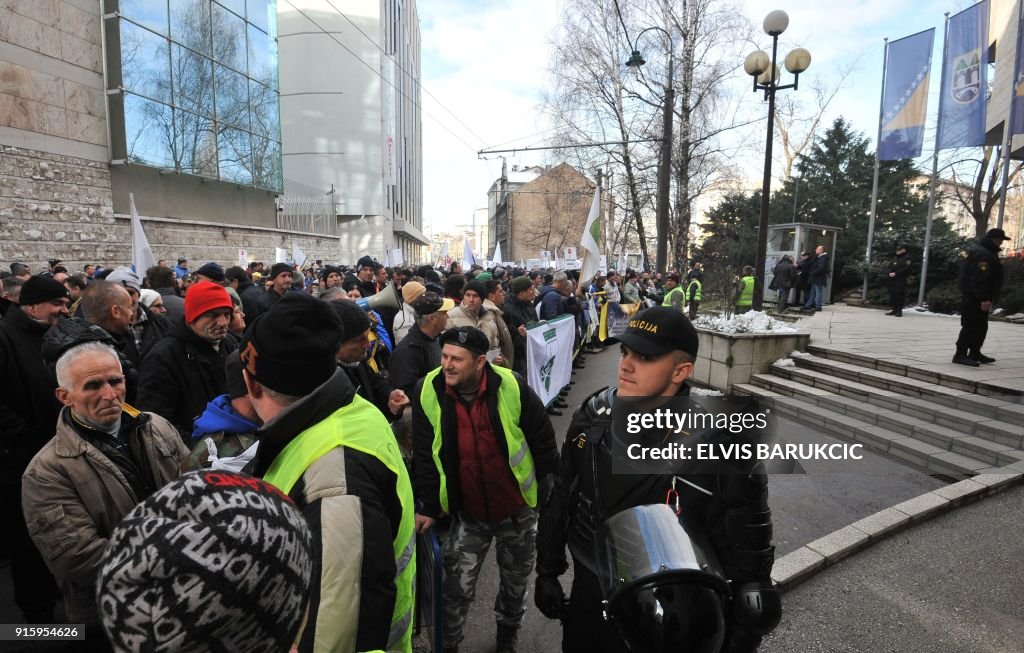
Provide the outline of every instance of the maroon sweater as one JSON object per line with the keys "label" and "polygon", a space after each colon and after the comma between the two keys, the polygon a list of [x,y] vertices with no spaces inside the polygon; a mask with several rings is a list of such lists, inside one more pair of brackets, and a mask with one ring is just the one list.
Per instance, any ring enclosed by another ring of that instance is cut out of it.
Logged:
{"label": "maroon sweater", "polygon": [[509,465],[509,461],[496,440],[496,434],[491,424],[486,401],[487,377],[485,373],[481,378],[479,390],[472,403],[468,403],[449,385],[445,391],[455,397],[459,459],[459,484],[462,500],[462,510],[478,520],[497,524],[526,507],[516,479]]}

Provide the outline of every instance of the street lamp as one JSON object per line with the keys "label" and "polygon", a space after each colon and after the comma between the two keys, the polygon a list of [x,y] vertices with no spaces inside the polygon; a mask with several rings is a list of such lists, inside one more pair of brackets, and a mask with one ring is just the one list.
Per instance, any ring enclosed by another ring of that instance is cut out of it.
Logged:
{"label": "street lamp", "polygon": [[670,190],[671,156],[674,102],[673,76],[674,58],[674,47],[671,35],[667,30],[657,26],[652,26],[641,31],[637,36],[629,59],[625,65],[638,73],[640,67],[646,63],[637,47],[641,36],[648,31],[655,30],[662,32],[668,41],[668,69],[665,87],[663,114],[663,137],[661,145],[657,184],[656,215],[657,249],[655,271],[667,272],[669,217],[669,196]]}
{"label": "street lamp", "polygon": [[811,55],[806,49],[798,48],[791,51],[784,59],[784,67],[795,77],[792,84],[780,85],[781,70],[777,62],[778,36],[788,28],[789,18],[784,11],[776,10],[769,13],[763,21],[763,29],[772,39],[772,56],[762,51],[756,51],[747,56],[744,63],[744,71],[753,77],[753,89],[755,93],[762,90],[768,102],[767,134],[757,247],[755,266],[755,283],[752,310],[762,310],[767,245],[768,215],[774,129],[775,94],[777,90],[798,88],[799,74],[807,70],[811,62]]}

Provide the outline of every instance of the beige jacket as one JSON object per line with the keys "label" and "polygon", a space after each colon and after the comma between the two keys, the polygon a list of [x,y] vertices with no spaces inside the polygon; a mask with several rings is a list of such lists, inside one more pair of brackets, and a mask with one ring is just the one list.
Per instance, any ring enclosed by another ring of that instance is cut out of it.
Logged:
{"label": "beige jacket", "polygon": [[[83,438],[64,420],[69,408],[64,408],[58,420],[56,434],[33,458],[22,477],[22,505],[30,536],[60,585],[69,622],[82,623],[97,620],[95,580],[101,558],[114,528],[139,501],[120,469],[98,449]],[[140,441],[157,489],[178,477],[180,467],[189,454],[175,428],[163,418],[155,414],[139,412],[125,404],[125,415],[137,419],[133,437]]]}
{"label": "beige jacket", "polygon": [[[474,327],[482,331],[488,338],[490,345],[490,349],[500,349],[504,362],[504,367],[512,368],[514,352],[510,335],[501,315],[492,302],[486,300],[475,320],[460,306],[448,311],[446,329],[468,326]],[[504,329],[504,336],[501,334]]]}

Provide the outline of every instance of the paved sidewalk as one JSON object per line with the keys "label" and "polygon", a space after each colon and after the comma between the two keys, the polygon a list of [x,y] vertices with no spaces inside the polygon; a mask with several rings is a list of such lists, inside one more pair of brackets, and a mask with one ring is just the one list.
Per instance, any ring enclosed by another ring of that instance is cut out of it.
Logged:
{"label": "paved sidewalk", "polygon": [[968,381],[983,382],[1015,394],[1024,393],[1024,325],[991,321],[983,353],[997,359],[996,363],[973,368],[951,363],[960,326],[959,317],[920,313],[906,309],[901,318],[887,316],[880,310],[856,307],[840,303],[826,306],[822,311],[799,320],[794,326],[811,331],[810,344],[881,359],[926,370],[955,375]]}
{"label": "paved sidewalk", "polygon": [[844,561],[783,596],[783,621],[761,647],[762,653],[845,653],[849,652],[994,653],[1020,651],[1024,636],[1024,604],[1020,599],[1021,561],[1024,556],[1024,485],[964,507],[900,533]]}

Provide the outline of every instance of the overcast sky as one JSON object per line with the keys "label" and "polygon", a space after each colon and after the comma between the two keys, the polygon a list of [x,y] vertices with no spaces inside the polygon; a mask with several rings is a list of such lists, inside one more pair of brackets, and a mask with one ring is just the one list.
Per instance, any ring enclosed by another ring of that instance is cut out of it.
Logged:
{"label": "overcast sky", "polygon": [[[548,125],[539,116],[538,107],[546,79],[549,44],[559,24],[561,0],[417,0],[422,34],[422,59],[424,154],[424,226],[433,231],[452,230],[471,223],[473,210],[486,205],[486,190],[500,173],[501,160],[480,161],[476,150],[488,147],[542,144]],[[792,0],[777,2],[766,0],[740,0],[742,10],[758,28],[761,48],[770,49],[770,39],[759,30],[763,16],[773,9],[784,9],[790,16],[790,27],[780,40],[781,56],[798,45],[811,51],[814,63],[801,78],[801,86],[815,78],[827,85],[836,84],[836,70],[857,66],[833,103],[826,124],[841,114],[875,142],[882,74],[883,38],[894,40],[935,26],[936,32],[931,95],[937,93],[942,41],[943,12],[956,12],[972,3],[955,0]],[[545,153],[524,153],[509,158],[509,165],[541,163]],[[749,164],[754,178],[760,167],[757,153],[751,153]],[[933,122],[936,109],[933,97],[928,106],[929,122]],[[736,79],[737,89],[749,89],[748,78]],[[767,111],[753,99],[751,111]],[[755,133],[763,146],[763,125]]]}

